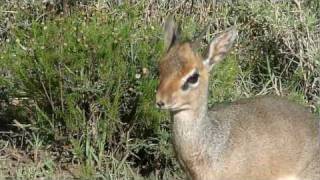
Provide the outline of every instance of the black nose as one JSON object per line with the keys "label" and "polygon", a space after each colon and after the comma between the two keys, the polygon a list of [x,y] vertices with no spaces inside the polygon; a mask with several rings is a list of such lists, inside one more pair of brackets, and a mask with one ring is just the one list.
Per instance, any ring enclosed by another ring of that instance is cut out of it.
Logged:
{"label": "black nose", "polygon": [[157,102],[156,103],[157,107],[160,108],[161,108],[165,105],[163,101],[159,101]]}

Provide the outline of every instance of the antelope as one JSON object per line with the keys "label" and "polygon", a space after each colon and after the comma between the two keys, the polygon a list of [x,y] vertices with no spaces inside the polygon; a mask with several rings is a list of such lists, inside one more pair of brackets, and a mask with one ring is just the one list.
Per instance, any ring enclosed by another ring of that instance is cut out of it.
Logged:
{"label": "antelope", "polygon": [[280,97],[270,96],[264,96],[239,100],[227,105],[215,105],[211,110],[207,108],[208,94],[208,84],[209,74],[213,67],[224,59],[230,50],[238,34],[236,28],[230,28],[216,37],[209,45],[207,57],[203,58],[195,50],[194,41],[181,41],[179,37],[179,28],[172,17],[165,22],[165,34],[164,38],[166,51],[159,62],[159,83],[156,94],[156,106],[169,111],[172,119],[172,138],[174,150],[179,163],[189,179],[196,180],[320,180],[320,143],[319,120],[304,107]]}

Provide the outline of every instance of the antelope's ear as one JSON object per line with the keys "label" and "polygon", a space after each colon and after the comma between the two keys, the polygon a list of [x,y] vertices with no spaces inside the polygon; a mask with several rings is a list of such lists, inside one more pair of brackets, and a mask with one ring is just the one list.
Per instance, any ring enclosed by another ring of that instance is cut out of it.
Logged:
{"label": "antelope's ear", "polygon": [[180,32],[179,31],[179,26],[177,26],[173,17],[171,16],[169,17],[168,17],[165,23],[164,28],[165,32],[164,43],[165,43],[164,45],[166,50],[169,50],[173,45],[179,41]]}
{"label": "antelope's ear", "polygon": [[234,42],[237,37],[237,31],[234,27],[221,34],[213,40],[210,44],[208,55],[207,59],[203,62],[204,64],[208,69],[210,71],[214,65],[215,65],[224,59],[227,54],[230,50]]}

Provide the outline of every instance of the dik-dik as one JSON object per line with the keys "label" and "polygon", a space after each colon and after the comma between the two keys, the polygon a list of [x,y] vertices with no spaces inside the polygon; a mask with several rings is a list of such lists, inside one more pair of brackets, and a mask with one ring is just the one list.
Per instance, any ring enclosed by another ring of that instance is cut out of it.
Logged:
{"label": "dik-dik", "polygon": [[189,178],[195,180],[320,180],[320,144],[319,121],[303,107],[279,97],[259,97],[237,101],[227,105],[216,105],[212,110],[207,108],[209,73],[216,64],[223,60],[237,37],[236,29],[230,29],[216,37],[209,45],[207,56],[203,58],[195,51],[193,42],[179,42],[179,33],[174,21],[169,19],[165,24],[165,42],[166,52],[160,60],[160,81],[156,96],[156,103],[159,108],[169,110],[172,118],[173,143],[177,158]]}

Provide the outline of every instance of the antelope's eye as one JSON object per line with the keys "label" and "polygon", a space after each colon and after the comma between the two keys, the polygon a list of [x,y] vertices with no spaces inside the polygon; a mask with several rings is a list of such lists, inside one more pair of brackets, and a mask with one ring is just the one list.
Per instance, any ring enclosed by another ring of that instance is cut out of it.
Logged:
{"label": "antelope's eye", "polygon": [[196,84],[198,82],[199,78],[199,76],[200,76],[198,72],[196,72],[189,77],[188,78],[184,84],[183,83],[182,90],[184,90],[184,91],[188,89],[190,85],[191,85],[191,86]]}
{"label": "antelope's eye", "polygon": [[188,78],[186,82],[190,84],[194,84],[198,82],[199,77],[199,73],[197,72],[196,71],[193,75]]}

